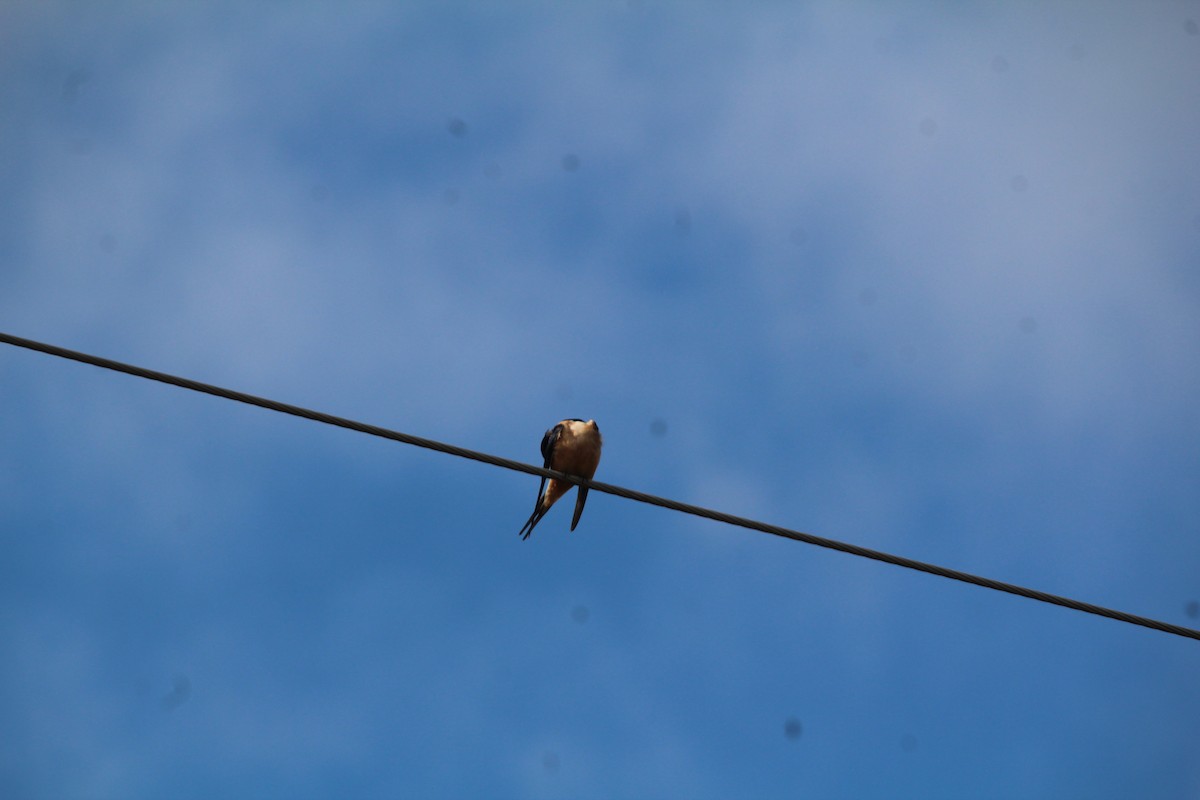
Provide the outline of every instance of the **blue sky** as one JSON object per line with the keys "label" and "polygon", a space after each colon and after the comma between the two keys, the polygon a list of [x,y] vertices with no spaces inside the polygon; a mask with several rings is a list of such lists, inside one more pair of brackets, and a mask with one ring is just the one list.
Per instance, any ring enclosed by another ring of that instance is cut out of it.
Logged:
{"label": "blue sky", "polygon": [[[596,418],[606,438],[598,479],[1173,622],[1200,626],[1200,158],[1200,6],[1196,3],[640,3],[3,4],[0,25],[0,330],[532,463],[544,429],[563,417]],[[515,536],[532,507],[537,479],[7,347],[0,361],[0,795],[36,798],[427,796],[466,797],[1183,797],[1200,795],[1200,649],[1195,642],[595,494],[574,534],[568,504],[549,513],[528,543]]]}

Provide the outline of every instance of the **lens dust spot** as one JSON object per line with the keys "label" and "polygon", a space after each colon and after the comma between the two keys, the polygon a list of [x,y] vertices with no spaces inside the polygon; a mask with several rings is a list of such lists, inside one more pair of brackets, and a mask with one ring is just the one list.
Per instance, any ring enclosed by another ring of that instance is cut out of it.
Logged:
{"label": "lens dust spot", "polygon": [[916,736],[912,734],[904,734],[900,740],[900,746],[902,751],[906,753],[914,753],[918,748],[919,743]]}
{"label": "lens dust spot", "polygon": [[554,774],[558,772],[560,768],[560,761],[558,755],[550,751],[546,751],[542,757],[542,765],[547,773]]}
{"label": "lens dust spot", "polygon": [[666,421],[661,418],[656,418],[650,422],[650,431],[653,436],[658,437],[662,437],[666,435],[668,427]]}
{"label": "lens dust spot", "polygon": [[1032,334],[1036,332],[1038,327],[1037,320],[1031,316],[1025,316],[1020,319],[1019,327],[1022,333],[1027,334]]}
{"label": "lens dust spot", "polygon": [[561,166],[564,171],[571,172],[575,172],[579,170],[581,163],[580,159],[576,154],[570,153],[563,156],[561,160]]}
{"label": "lens dust spot", "polygon": [[674,220],[674,226],[677,232],[684,236],[691,231],[692,224],[692,217],[689,210],[685,207],[681,206],[676,210]]}
{"label": "lens dust spot", "polygon": [[858,301],[862,306],[867,307],[873,306],[877,300],[877,296],[874,290],[866,288],[858,293]]}
{"label": "lens dust spot", "polygon": [[799,740],[802,736],[803,732],[803,727],[801,721],[797,718],[792,716],[787,718],[784,724],[784,734],[787,739],[793,741]]}
{"label": "lens dust spot", "polygon": [[990,65],[992,70],[997,73],[1003,73],[1008,71],[1010,65],[1006,58],[1000,54],[993,57]]}
{"label": "lens dust spot", "polygon": [[571,609],[571,617],[574,622],[581,625],[586,624],[590,618],[590,611],[586,605],[578,604]]}
{"label": "lens dust spot", "polygon": [[170,711],[177,708],[189,699],[191,692],[191,686],[190,681],[186,676],[181,675],[174,677],[174,684],[172,690],[163,696],[160,701],[162,706],[165,710]]}
{"label": "lens dust spot", "polygon": [[1189,18],[1184,21],[1183,27],[1186,33],[1193,36],[1200,35],[1200,25],[1193,19]]}
{"label": "lens dust spot", "polygon": [[1021,193],[1025,192],[1028,188],[1028,179],[1023,175],[1018,174],[1012,177],[1010,181],[1010,187],[1014,192]]}
{"label": "lens dust spot", "polygon": [[938,131],[938,124],[932,117],[927,117],[922,119],[919,125],[919,130],[921,134],[928,137],[932,137],[936,135]]}
{"label": "lens dust spot", "polygon": [[1187,603],[1185,607],[1185,612],[1189,618],[1193,619],[1200,618],[1200,601],[1193,600]]}
{"label": "lens dust spot", "polygon": [[465,136],[467,132],[467,124],[461,118],[453,117],[447,121],[446,129],[449,133],[457,138],[461,138]]}
{"label": "lens dust spot", "polygon": [[100,250],[109,255],[114,254],[117,248],[117,243],[115,238],[110,234],[104,234],[99,238],[98,245]]}
{"label": "lens dust spot", "polygon": [[72,102],[77,98],[79,91],[91,78],[91,74],[86,68],[79,68],[70,72],[65,79],[62,86],[61,95],[62,99],[67,102]]}
{"label": "lens dust spot", "polygon": [[460,191],[456,188],[446,188],[442,194],[442,198],[445,203],[452,206],[457,204],[460,199]]}
{"label": "lens dust spot", "polygon": [[489,162],[483,169],[483,173],[488,179],[495,180],[499,179],[503,174],[500,166],[494,162]]}

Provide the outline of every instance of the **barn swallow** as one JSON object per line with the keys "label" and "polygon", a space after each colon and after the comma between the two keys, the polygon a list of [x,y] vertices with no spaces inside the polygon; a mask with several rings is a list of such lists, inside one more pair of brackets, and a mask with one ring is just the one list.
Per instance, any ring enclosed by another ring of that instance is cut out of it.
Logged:
{"label": "barn swallow", "polygon": [[[545,468],[589,479],[594,475],[600,459],[602,440],[598,426],[594,420],[566,419],[546,431],[541,443],[541,449]],[[523,539],[528,539],[533,529],[556,501],[571,488],[574,484],[543,476],[536,500],[534,511],[519,533]],[[570,531],[575,529],[583,511],[589,487],[580,484]]]}

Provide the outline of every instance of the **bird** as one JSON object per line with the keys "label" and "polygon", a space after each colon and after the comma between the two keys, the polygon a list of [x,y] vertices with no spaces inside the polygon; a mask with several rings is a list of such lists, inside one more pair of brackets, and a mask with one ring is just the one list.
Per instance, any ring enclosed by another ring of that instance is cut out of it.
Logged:
{"label": "bird", "polygon": [[[602,445],[602,439],[598,425],[594,420],[564,419],[546,431],[540,446],[545,468],[588,479],[592,478],[599,464]],[[533,512],[519,533],[522,539],[528,539],[534,528],[554,503],[574,485],[568,482],[543,476]],[[588,491],[587,485],[580,485],[570,530],[575,530],[584,508]]]}

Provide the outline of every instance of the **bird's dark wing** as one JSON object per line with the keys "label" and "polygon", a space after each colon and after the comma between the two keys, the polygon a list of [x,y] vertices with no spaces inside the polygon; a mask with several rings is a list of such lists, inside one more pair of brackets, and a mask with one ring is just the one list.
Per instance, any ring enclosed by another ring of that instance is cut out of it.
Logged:
{"label": "bird's dark wing", "polygon": [[540,446],[544,461],[544,468],[550,469],[554,452],[560,438],[565,428],[562,423],[559,423],[546,431]]}
{"label": "bird's dark wing", "polygon": [[548,510],[542,503],[542,495],[539,494],[534,510],[530,517],[519,532],[520,539],[528,539],[531,534],[533,529],[544,516]]}
{"label": "bird's dark wing", "polygon": [[[548,510],[543,503],[544,494],[547,478],[542,476],[533,512],[518,534],[524,539],[528,539],[534,528]],[[544,461],[544,468],[550,469],[555,448],[563,430],[563,425],[559,423],[546,431],[540,446]]]}

